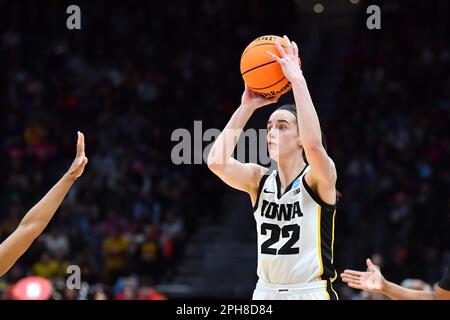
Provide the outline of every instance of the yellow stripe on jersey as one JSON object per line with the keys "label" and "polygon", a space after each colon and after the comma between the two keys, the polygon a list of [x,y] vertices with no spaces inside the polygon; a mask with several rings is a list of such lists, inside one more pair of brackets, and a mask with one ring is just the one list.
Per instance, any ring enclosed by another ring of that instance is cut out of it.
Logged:
{"label": "yellow stripe on jersey", "polygon": [[[320,271],[318,276],[318,280],[322,280],[321,277],[323,273],[323,263],[321,249],[321,207],[322,206],[318,205],[318,251],[319,259]],[[331,300],[331,298],[328,292],[327,287],[327,281],[324,281],[325,285],[325,292],[327,299],[327,300]]]}
{"label": "yellow stripe on jersey", "polygon": [[[334,241],[335,223],[335,218],[336,210],[335,208],[333,212],[332,223],[332,234],[331,251],[331,263],[335,262],[334,261]],[[332,283],[337,277],[337,273],[335,269],[335,275],[331,280]],[[332,289],[332,286],[331,287]]]}
{"label": "yellow stripe on jersey", "polygon": [[[318,233],[317,231],[318,237],[318,250],[319,260],[320,270],[319,274],[317,278],[318,280],[322,280],[323,268],[323,262],[321,248],[321,207],[322,206],[318,205]],[[336,208],[333,212],[332,223],[332,230],[331,253],[331,261],[333,264],[334,252],[334,238],[335,222],[335,218]],[[337,273],[335,269],[335,276],[331,279],[330,280],[330,289],[332,290],[336,297],[338,297],[337,293],[336,292],[332,286],[332,282],[337,278]],[[331,300],[330,294],[328,293],[327,286],[328,280],[326,280],[325,283],[325,292],[328,300]]]}
{"label": "yellow stripe on jersey", "polygon": [[322,206],[318,205],[318,238],[317,236],[318,242],[318,251],[319,259],[320,271],[318,276],[318,280],[321,280],[321,277],[323,273],[323,264],[321,250],[321,207]]}
{"label": "yellow stripe on jersey", "polygon": [[[332,235],[331,250],[332,254],[331,261],[333,264],[334,254],[334,238],[335,224],[335,220],[336,208],[333,212],[332,225]],[[337,299],[339,299],[337,294],[332,285],[332,284],[337,277],[337,272],[335,269],[335,275],[330,281],[330,287],[331,289],[334,293]]]}
{"label": "yellow stripe on jersey", "polygon": [[332,281],[330,281],[330,287],[332,291],[333,291],[335,295],[337,300],[339,300],[339,297],[334,289],[332,285]]}

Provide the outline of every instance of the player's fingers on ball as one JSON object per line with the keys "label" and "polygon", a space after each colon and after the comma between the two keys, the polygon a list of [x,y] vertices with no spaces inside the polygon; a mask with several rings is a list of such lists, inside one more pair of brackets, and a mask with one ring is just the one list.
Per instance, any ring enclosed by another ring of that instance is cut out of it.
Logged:
{"label": "player's fingers on ball", "polygon": [[286,45],[291,46],[291,43],[287,35],[284,35],[283,37],[287,42],[288,44]]}
{"label": "player's fingers on ball", "polygon": [[292,40],[293,52],[296,58],[297,56],[298,58],[299,53],[297,44],[293,41]]}
{"label": "player's fingers on ball", "polygon": [[275,40],[275,45],[281,55],[282,58],[285,58],[287,56],[285,51],[278,40]]}
{"label": "player's fingers on ball", "polygon": [[269,51],[267,51],[265,52],[273,58],[280,63],[282,62],[282,59],[276,55]]}
{"label": "player's fingers on ball", "polygon": [[272,52],[267,51],[268,54],[273,58],[280,64],[283,64],[284,60]]}
{"label": "player's fingers on ball", "polygon": [[284,35],[283,37],[286,41],[287,51],[288,49],[288,55],[291,55],[293,51],[293,48],[291,43],[288,37],[286,36],[288,35]]}

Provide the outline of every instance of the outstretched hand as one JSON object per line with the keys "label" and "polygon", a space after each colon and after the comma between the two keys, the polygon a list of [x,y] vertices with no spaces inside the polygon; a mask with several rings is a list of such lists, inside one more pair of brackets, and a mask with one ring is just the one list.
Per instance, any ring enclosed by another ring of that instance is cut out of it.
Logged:
{"label": "outstretched hand", "polygon": [[291,42],[287,36],[282,37],[285,39],[285,44],[287,48],[287,53],[283,48],[278,40],[275,41],[275,45],[279,52],[281,56],[280,57],[269,51],[265,52],[280,63],[283,73],[287,79],[291,82],[297,78],[302,78],[301,63],[299,56],[298,45],[293,41]]}
{"label": "outstretched hand", "polygon": [[79,177],[80,177],[84,170],[84,168],[88,161],[88,159],[85,155],[85,145],[84,134],[78,131],[77,134],[78,135],[77,144],[76,156],[74,160],[67,173],[72,177],[75,179]]}
{"label": "outstretched hand", "polygon": [[341,274],[341,278],[343,282],[347,283],[349,287],[362,290],[369,292],[382,292],[385,280],[383,276],[380,271],[378,266],[374,265],[370,259],[366,259],[366,263],[368,267],[368,271],[364,272],[357,271],[353,270],[346,270]]}

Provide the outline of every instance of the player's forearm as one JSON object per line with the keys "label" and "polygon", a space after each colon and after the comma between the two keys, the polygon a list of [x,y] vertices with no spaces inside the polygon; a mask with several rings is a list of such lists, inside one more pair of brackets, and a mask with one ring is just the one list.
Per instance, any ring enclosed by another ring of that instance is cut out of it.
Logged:
{"label": "player's forearm", "polygon": [[43,231],[51,219],[76,179],[67,172],[48,192],[25,216],[20,223],[19,228],[23,228],[32,233],[36,237]]}
{"label": "player's forearm", "polygon": [[405,288],[398,285],[389,281],[385,281],[382,292],[385,295],[394,300],[434,300],[434,293],[425,291],[414,290]]}
{"label": "player's forearm", "polygon": [[307,85],[306,80],[301,73],[298,77],[291,82],[293,89],[294,97],[297,110],[299,133],[302,143],[304,147],[321,145],[322,141],[319,119],[313,104]]}
{"label": "player's forearm", "polygon": [[212,147],[208,156],[208,166],[223,165],[227,163],[227,159],[231,157],[236,146],[243,129],[251,116],[255,110],[251,106],[241,105],[234,113],[222,132],[215,141]]}
{"label": "player's forearm", "polygon": [[29,247],[32,243],[42,232],[48,224],[70,188],[75,180],[75,178],[69,174],[65,174],[54,186],[24,217],[17,228],[4,242],[0,244],[0,276],[7,272]]}

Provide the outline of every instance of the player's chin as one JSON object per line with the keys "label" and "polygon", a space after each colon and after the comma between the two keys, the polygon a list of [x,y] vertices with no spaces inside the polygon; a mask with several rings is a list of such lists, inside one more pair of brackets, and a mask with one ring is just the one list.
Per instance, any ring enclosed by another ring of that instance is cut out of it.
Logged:
{"label": "player's chin", "polygon": [[273,150],[272,151],[269,147],[269,158],[274,161],[277,162],[279,161],[279,153],[277,151]]}

